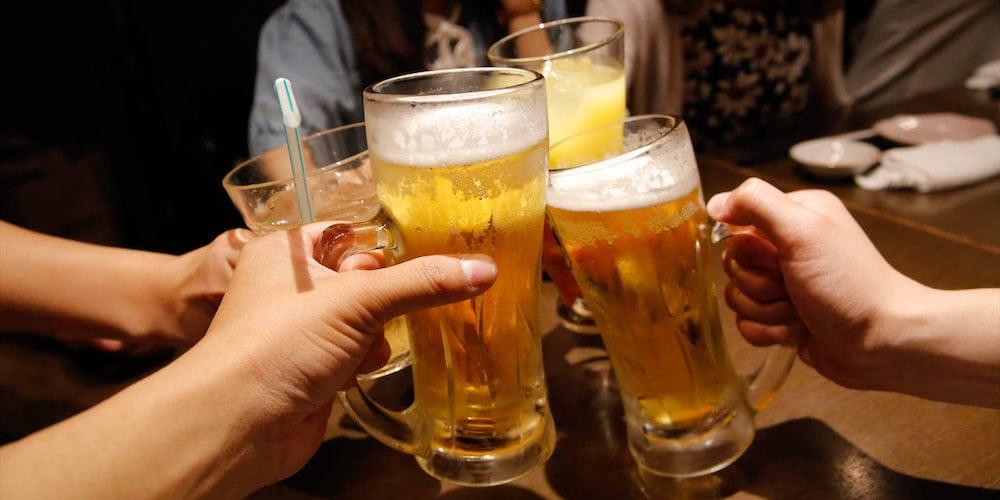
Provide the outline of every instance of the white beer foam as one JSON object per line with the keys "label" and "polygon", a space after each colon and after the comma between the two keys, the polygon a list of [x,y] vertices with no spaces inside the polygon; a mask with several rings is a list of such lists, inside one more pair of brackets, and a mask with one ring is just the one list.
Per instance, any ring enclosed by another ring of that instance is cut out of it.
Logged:
{"label": "white beer foam", "polygon": [[555,208],[574,211],[599,212],[638,209],[669,202],[688,195],[700,184],[695,159],[690,143],[685,140],[668,139],[667,143],[656,147],[646,154],[618,162],[612,159],[560,172],[550,172],[550,181],[546,196],[546,203]]}
{"label": "white beer foam", "polygon": [[437,167],[463,165],[494,159],[520,152],[541,142],[547,137],[547,119],[544,92],[535,92],[528,96],[509,96],[489,102],[463,102],[443,104],[421,103],[414,108],[407,104],[376,104],[369,110],[378,117],[369,117],[366,122],[369,150],[378,157],[391,163],[423,167]]}

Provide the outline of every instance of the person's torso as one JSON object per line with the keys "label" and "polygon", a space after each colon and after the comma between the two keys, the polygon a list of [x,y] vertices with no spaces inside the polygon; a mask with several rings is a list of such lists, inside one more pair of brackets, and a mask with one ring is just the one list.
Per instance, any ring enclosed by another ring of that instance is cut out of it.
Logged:
{"label": "person's torso", "polygon": [[769,11],[733,6],[723,1],[715,1],[704,15],[684,26],[682,30],[686,78],[683,116],[697,144],[715,144],[729,142],[752,136],[771,125],[788,119],[805,109],[808,100],[812,43],[811,25],[805,19],[776,10]]}

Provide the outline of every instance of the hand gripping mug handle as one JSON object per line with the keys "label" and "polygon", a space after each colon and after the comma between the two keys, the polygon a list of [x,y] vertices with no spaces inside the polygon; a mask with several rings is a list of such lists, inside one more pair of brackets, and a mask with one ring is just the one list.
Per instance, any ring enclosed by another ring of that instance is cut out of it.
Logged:
{"label": "hand gripping mug handle", "polygon": [[[768,350],[762,363],[747,378],[746,400],[754,412],[759,412],[771,402],[778,390],[788,377],[797,353],[795,346],[791,345],[777,345]],[[733,226],[716,221],[711,229],[710,238],[711,244],[716,245],[733,236],[741,234],[753,234],[751,227],[741,226]]]}
{"label": "hand gripping mug handle", "polygon": [[[387,445],[405,453],[413,454],[415,450],[417,419],[413,405],[402,411],[398,412],[387,409],[370,398],[358,384],[338,393],[338,399],[352,418],[372,436]],[[314,251],[314,257],[322,264],[332,269],[339,269],[345,258],[361,253],[384,250],[391,264],[393,251],[398,248],[389,220],[380,215],[369,221],[356,223],[342,223],[334,224],[325,229]]]}

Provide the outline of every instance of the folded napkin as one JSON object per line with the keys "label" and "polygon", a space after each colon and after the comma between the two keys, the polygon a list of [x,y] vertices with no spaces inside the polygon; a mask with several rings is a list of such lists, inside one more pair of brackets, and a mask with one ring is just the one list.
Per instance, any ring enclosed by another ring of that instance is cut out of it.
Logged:
{"label": "folded napkin", "polygon": [[993,134],[966,141],[945,141],[926,144],[914,147],[895,148],[885,152],[882,157],[881,165],[865,174],[859,174],[854,177],[856,183],[861,187],[868,190],[879,190],[891,188],[913,188],[922,193],[944,190],[975,183],[1000,173],[1000,136]]}
{"label": "folded napkin", "polygon": [[995,60],[982,65],[965,81],[965,87],[976,90],[988,89],[995,86],[1000,85],[1000,60]]}

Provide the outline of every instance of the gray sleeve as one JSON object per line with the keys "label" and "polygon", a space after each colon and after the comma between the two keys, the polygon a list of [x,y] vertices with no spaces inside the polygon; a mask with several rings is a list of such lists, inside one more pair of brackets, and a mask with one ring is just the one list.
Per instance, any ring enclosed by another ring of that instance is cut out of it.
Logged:
{"label": "gray sleeve", "polygon": [[982,64],[1000,57],[1000,3],[995,0],[951,0],[947,2],[919,2],[907,0],[881,0],[876,2],[855,51],[855,58],[846,73],[847,91],[864,107],[884,105],[924,93],[958,86]]}
{"label": "gray sleeve", "polygon": [[338,0],[291,0],[273,13],[261,30],[258,49],[258,63],[253,101],[249,122],[249,138],[250,154],[255,155],[284,143],[284,134],[279,108],[273,88],[273,81],[279,77],[288,78],[292,83],[295,96],[303,117],[303,135],[309,134],[361,119],[361,84],[356,68],[350,30],[341,11]]}

